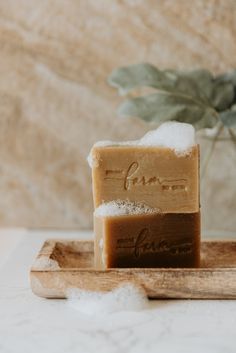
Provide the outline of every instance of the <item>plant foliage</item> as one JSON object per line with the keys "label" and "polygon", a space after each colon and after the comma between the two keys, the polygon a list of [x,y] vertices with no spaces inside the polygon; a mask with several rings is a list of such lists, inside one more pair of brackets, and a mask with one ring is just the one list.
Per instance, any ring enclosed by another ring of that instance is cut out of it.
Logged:
{"label": "plant foliage", "polygon": [[108,80],[109,84],[118,89],[120,94],[125,95],[140,87],[150,87],[154,89],[154,93],[127,99],[122,103],[118,109],[118,114],[123,117],[130,116],[138,117],[148,122],[152,121],[161,122],[169,120],[173,120],[190,123],[198,129],[211,128],[220,122],[229,129],[236,124],[236,70],[223,74],[214,77],[208,70],[200,69],[191,71],[161,70],[150,64],[146,63],[142,63],[120,68],[113,71]]}

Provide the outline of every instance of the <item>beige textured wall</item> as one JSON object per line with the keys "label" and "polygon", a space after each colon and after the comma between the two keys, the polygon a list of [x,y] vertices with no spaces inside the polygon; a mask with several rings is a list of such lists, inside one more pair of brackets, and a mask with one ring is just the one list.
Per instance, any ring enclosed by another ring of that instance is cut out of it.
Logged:
{"label": "beige textured wall", "polygon": [[[0,226],[18,226],[72,228],[85,228],[91,226],[92,216],[91,186],[90,171],[85,160],[91,146],[97,139],[131,139],[141,135],[149,128],[141,122],[134,119],[122,121],[116,118],[115,109],[120,100],[115,91],[106,84],[106,78],[114,67],[147,60],[162,68],[171,67],[189,69],[201,66],[219,72],[236,66],[236,2],[232,0],[171,0],[138,0],[114,1],[100,0],[93,1],[83,0],[1,0],[0,5],[0,195]],[[218,223],[212,225],[215,216],[209,213],[205,224],[210,228],[218,228]],[[234,220],[228,229],[236,229],[236,224]]]}

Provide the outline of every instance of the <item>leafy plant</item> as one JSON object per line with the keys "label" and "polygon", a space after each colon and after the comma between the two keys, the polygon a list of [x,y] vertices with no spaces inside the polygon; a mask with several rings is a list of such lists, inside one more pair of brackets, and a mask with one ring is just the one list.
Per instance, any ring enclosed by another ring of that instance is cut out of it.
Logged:
{"label": "leafy plant", "polygon": [[134,116],[142,119],[148,122],[154,121],[158,123],[170,120],[191,123],[197,129],[212,128],[217,125],[218,129],[212,144],[210,155],[212,154],[215,143],[224,127],[228,129],[231,138],[235,143],[236,137],[232,129],[236,122],[236,69],[232,71],[214,77],[208,70],[201,69],[190,71],[166,70],[160,70],[156,67],[147,63],[142,63],[120,68],[113,71],[108,79],[109,84],[117,89],[121,95],[128,95],[136,89],[143,87],[151,87],[154,92],[142,96],[130,97],[121,104],[118,109],[118,115],[123,117]]}

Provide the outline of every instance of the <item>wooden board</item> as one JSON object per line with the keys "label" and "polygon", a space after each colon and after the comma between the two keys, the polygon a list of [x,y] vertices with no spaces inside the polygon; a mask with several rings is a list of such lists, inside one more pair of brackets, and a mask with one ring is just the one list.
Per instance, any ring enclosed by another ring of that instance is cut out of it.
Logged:
{"label": "wooden board", "polygon": [[97,270],[93,269],[93,241],[63,240],[48,240],[44,244],[31,269],[30,275],[32,291],[39,296],[47,298],[65,298],[67,290],[71,287],[94,291],[108,291],[118,286],[124,282],[131,282],[144,288],[149,298],[181,298],[204,299],[236,299],[236,241],[204,241],[201,245],[201,268],[195,269],[144,268]]}

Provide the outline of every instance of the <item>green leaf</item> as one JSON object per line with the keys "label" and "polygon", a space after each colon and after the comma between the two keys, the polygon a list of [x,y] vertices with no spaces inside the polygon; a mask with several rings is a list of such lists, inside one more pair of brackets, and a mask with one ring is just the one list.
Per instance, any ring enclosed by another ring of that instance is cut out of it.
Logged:
{"label": "green leaf", "polygon": [[219,75],[214,79],[213,75],[207,70],[203,69],[199,69],[191,71],[161,70],[150,64],[146,63],[142,63],[140,64],[132,65],[114,70],[108,80],[111,86],[118,88],[120,94],[125,94],[138,87],[146,86],[169,92],[177,92],[186,94],[197,98],[201,101],[210,105],[220,111],[227,109],[232,104],[234,97],[234,84],[236,88],[236,70],[223,75]]}
{"label": "green leaf", "polygon": [[196,98],[203,103],[211,104],[210,98],[213,90],[213,76],[209,71],[202,69],[184,72],[173,70],[165,70],[161,71],[154,66],[147,63],[143,63],[141,64],[131,65],[126,67],[122,67],[114,70],[108,79],[108,83],[112,86],[117,88],[120,94],[124,95],[138,87],[152,87],[162,91],[183,93]]}
{"label": "green leaf", "polygon": [[[234,97],[234,88],[232,82],[224,80],[221,76],[214,79],[212,74],[208,70],[200,69],[196,70],[182,73],[182,79],[186,80],[187,79],[191,80],[195,83],[197,92],[194,94],[193,90],[188,91],[196,96],[199,95],[203,99],[207,96],[210,105],[212,105],[217,111],[221,111],[227,109],[232,104]],[[236,75],[235,78],[236,81]]]}
{"label": "green leaf", "polygon": [[[232,71],[222,74],[218,75],[215,80],[215,83],[217,87],[219,94],[216,98],[218,101],[217,105],[215,104],[216,109],[220,111],[222,111],[228,109],[232,105],[235,100],[236,86],[236,70],[232,70]],[[218,96],[221,95],[221,98]]]}
{"label": "green leaf", "polygon": [[197,70],[182,72],[184,71],[177,71],[178,81],[176,85],[178,89],[180,89],[180,85],[182,86],[182,90],[184,89],[189,94],[191,93],[192,95],[200,97],[206,101],[207,100],[209,101],[211,97],[213,88],[213,77],[211,73],[207,70],[203,69],[197,69]]}
{"label": "green leaf", "polygon": [[223,82],[231,82],[234,86],[235,88],[236,86],[236,69],[232,70],[232,71],[219,75],[217,78]]}
{"label": "green leaf", "polygon": [[216,79],[214,83],[213,91],[212,93],[211,100],[213,107],[219,111],[222,111],[228,109],[231,105],[233,103],[234,97],[234,87],[232,83],[230,82],[225,82],[219,79]]}
{"label": "green leaf", "polygon": [[229,110],[224,112],[223,112],[219,115],[221,122],[222,120],[223,125],[227,127],[231,127],[235,125],[236,125],[236,110]]}
{"label": "green leaf", "polygon": [[175,120],[188,122],[194,125],[198,128],[213,127],[220,119],[225,126],[229,126],[236,125],[235,120],[235,113],[232,109],[225,111],[231,107],[235,99],[236,85],[236,70],[214,77],[208,70],[200,69],[191,71],[161,70],[150,64],[143,63],[115,69],[112,73],[108,80],[110,84],[118,89],[120,93],[125,94],[136,88],[145,86],[157,89],[157,93],[150,95],[131,99],[124,102],[119,109],[119,115],[127,116],[136,116],[141,118],[146,121],[150,121],[154,120],[158,121]]}
{"label": "green leaf", "polygon": [[147,63],[140,63],[142,64],[131,65],[126,67],[122,67],[114,70],[108,79],[108,83],[112,86],[118,88],[120,94],[125,94],[138,87],[144,86],[149,87],[160,89],[170,89],[174,87],[174,83],[176,79],[175,75],[162,71],[158,69],[152,65]]}
{"label": "green leaf", "polygon": [[169,92],[178,92],[194,96],[205,103],[209,103],[207,93],[209,96],[209,86],[212,80],[212,76],[208,70],[197,70],[186,72],[171,70],[165,70],[161,71],[154,66],[147,63],[142,63],[140,64],[132,65],[114,70],[108,79],[108,83],[112,86],[118,88],[120,94],[125,94],[138,87],[150,87]]}
{"label": "green leaf", "polygon": [[146,121],[152,121],[161,122],[171,120],[176,120],[193,124],[197,128],[214,127],[218,120],[215,110],[192,99],[187,96],[163,92],[159,92],[157,93],[124,101],[119,108],[118,113],[121,116],[133,116],[138,117]]}

